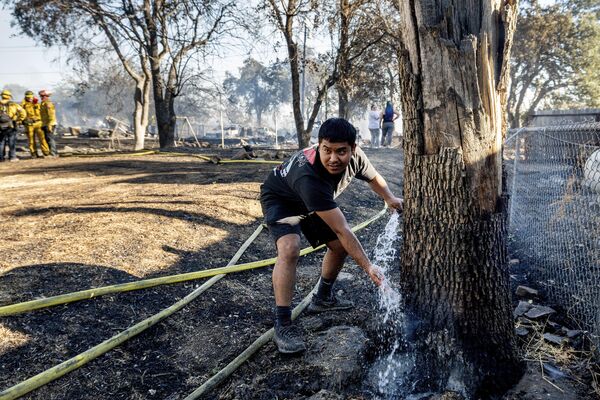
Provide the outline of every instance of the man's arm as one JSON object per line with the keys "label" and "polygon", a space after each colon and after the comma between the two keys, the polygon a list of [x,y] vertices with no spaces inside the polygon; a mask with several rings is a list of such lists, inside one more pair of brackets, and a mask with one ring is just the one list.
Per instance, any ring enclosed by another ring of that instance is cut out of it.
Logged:
{"label": "man's arm", "polygon": [[317,215],[322,218],[325,222],[336,234],[342,245],[346,251],[369,276],[377,286],[380,286],[383,278],[377,267],[370,262],[359,241],[351,230],[343,214],[339,208],[335,208],[327,211],[316,211]]}
{"label": "man's arm", "polygon": [[391,191],[384,178],[378,173],[377,174],[369,183],[369,184],[373,191],[379,195],[386,203],[389,207],[401,211],[403,206],[403,200],[395,196]]}

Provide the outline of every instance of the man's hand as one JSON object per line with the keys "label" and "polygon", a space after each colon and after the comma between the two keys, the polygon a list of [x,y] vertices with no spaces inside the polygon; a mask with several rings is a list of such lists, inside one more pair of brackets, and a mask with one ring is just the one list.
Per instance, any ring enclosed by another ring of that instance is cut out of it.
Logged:
{"label": "man's hand", "polygon": [[401,198],[396,197],[391,197],[385,201],[388,206],[389,207],[398,211],[398,212],[402,212],[403,208],[403,199]]}
{"label": "man's hand", "polygon": [[371,265],[367,270],[367,272],[372,281],[379,287],[385,279],[379,267],[375,265]]}
{"label": "man's hand", "polygon": [[401,212],[403,208],[403,199],[395,196],[390,190],[384,178],[378,173],[369,183],[373,191],[379,195],[386,203],[390,208]]}

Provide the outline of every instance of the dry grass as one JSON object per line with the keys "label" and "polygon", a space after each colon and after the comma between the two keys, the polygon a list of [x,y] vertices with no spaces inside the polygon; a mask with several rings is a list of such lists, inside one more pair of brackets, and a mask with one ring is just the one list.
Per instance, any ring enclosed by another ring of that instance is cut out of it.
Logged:
{"label": "dry grass", "polygon": [[9,329],[5,325],[0,323],[0,355],[1,355],[17,347],[24,345],[29,341],[29,337],[27,335],[20,332]]}

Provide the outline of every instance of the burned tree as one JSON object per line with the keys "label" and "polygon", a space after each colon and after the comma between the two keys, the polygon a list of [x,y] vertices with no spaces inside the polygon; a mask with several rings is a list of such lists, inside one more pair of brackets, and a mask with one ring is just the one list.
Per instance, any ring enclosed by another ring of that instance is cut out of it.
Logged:
{"label": "burned tree", "polygon": [[405,201],[404,224],[405,239],[402,251],[402,283],[407,295],[407,307],[417,322],[416,346],[419,369],[428,371],[428,376],[422,376],[420,381],[428,390],[458,392],[468,398],[485,398],[511,384],[520,376],[521,368],[515,352],[514,330],[510,308],[507,250],[506,199],[502,183],[502,140],[506,125],[505,106],[509,76],[508,63],[517,12],[516,1],[436,1],[412,0],[397,2],[402,20],[400,27],[402,39],[400,70],[401,94],[405,133],[403,146],[405,153],[404,188]]}

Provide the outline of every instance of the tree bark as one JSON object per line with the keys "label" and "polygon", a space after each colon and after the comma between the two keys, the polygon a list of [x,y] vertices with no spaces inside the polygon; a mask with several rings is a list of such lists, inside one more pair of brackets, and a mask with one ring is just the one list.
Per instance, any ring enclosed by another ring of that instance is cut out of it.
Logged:
{"label": "tree bark", "polygon": [[348,90],[341,85],[337,85],[338,99],[338,117],[342,118],[349,119],[349,102],[350,104]]}
{"label": "tree bark", "polygon": [[147,75],[146,78],[136,82],[136,86],[134,96],[134,133],[135,139],[134,150],[143,150],[145,143],[145,135],[147,130],[149,119],[150,97],[151,86],[150,83],[150,79]]}
{"label": "tree bark", "polygon": [[421,384],[420,390],[455,391],[467,398],[486,398],[509,387],[521,374],[521,366],[516,354],[514,332],[510,301],[506,240],[506,198],[502,184],[502,143],[506,125],[505,112],[509,54],[516,21],[517,7],[514,1],[443,1],[399,0],[398,5],[403,21],[400,27],[404,46],[400,63],[400,82],[405,134],[403,144],[405,154],[404,187],[405,204],[401,278],[409,313],[414,316],[416,325],[415,348],[419,372],[427,374],[415,377]]}

